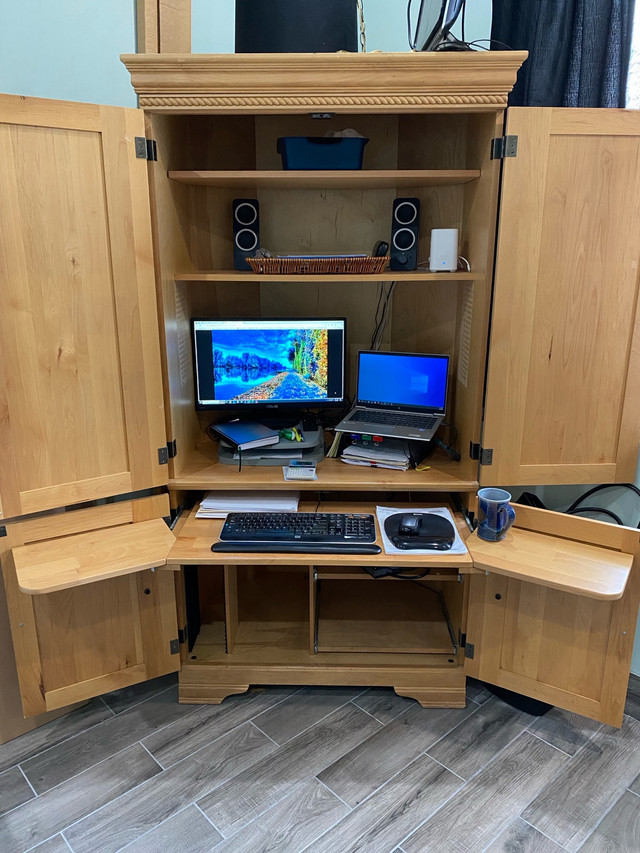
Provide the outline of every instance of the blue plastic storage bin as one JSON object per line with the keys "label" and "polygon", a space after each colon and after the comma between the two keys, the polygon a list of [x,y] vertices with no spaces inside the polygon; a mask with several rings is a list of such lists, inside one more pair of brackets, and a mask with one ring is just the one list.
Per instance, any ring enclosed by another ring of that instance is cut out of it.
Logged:
{"label": "blue plastic storage bin", "polygon": [[362,168],[364,148],[369,139],[360,137],[282,137],[277,139],[277,151],[281,155],[284,170],[336,170],[343,169],[356,170]]}

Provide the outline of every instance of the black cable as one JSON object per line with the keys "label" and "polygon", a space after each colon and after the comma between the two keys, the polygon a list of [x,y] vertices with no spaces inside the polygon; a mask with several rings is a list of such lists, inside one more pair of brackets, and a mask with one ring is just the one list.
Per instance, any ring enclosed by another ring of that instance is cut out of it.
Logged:
{"label": "black cable", "polygon": [[462,14],[461,25],[461,30],[462,42],[466,44],[465,35],[465,28],[466,6],[466,0],[463,0]]}
{"label": "black cable", "polygon": [[[491,50],[491,44],[497,44],[504,48],[508,50],[513,50],[515,49],[505,43],[498,40],[492,39],[477,39],[467,43],[467,46],[479,45],[482,49],[487,50]],[[489,47],[482,47],[481,44],[483,42],[489,42]]]}
{"label": "black cable", "polygon": [[597,492],[610,488],[624,487],[630,489],[640,496],[640,489],[631,483],[612,483],[610,484],[603,484],[595,486],[576,499],[566,511],[568,513],[575,509],[584,500]]}
{"label": "black cable", "polygon": [[624,523],[620,517],[610,510],[600,507],[585,507],[581,508],[577,508],[572,510],[566,510],[566,514],[578,514],[588,512],[596,512],[604,514],[612,518],[618,525],[624,526]]}
{"label": "black cable", "polygon": [[409,46],[409,49],[413,51],[414,47],[412,43],[411,30],[411,10],[412,0],[408,0],[407,11],[407,34]]}

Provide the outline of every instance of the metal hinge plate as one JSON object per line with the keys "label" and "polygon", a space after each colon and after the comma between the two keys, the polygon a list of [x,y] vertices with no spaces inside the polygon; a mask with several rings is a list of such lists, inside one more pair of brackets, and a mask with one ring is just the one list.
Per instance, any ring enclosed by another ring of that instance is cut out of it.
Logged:
{"label": "metal hinge plate", "polygon": [[491,159],[503,159],[509,157],[517,157],[518,135],[506,135],[504,136],[491,139]]}
{"label": "metal hinge plate", "polygon": [[170,651],[171,655],[178,654],[179,652],[179,638],[176,638],[170,641]]}
{"label": "metal hinge plate", "polygon": [[183,645],[186,641],[186,627],[178,630],[178,642]]}
{"label": "metal hinge plate", "polygon": [[474,644],[468,643],[466,643],[464,647],[465,649],[465,658],[472,659],[474,659]]}
{"label": "metal hinge plate", "polygon": [[157,161],[157,144],[155,140],[151,139],[147,139],[144,137],[135,137],[135,147],[136,157],[142,159],[153,161]]}
{"label": "metal hinge plate", "polygon": [[158,465],[164,465],[168,464],[169,458],[169,450],[167,444],[163,447],[158,448]]}
{"label": "metal hinge plate", "polygon": [[493,448],[484,448],[478,443],[470,442],[469,455],[472,460],[479,460],[481,465],[492,466],[493,458]]}
{"label": "metal hinge plate", "polygon": [[167,442],[167,446],[169,457],[172,459],[176,457],[177,453],[177,444],[175,439],[174,439]]}
{"label": "metal hinge plate", "polygon": [[3,525],[4,526],[0,526],[0,537],[4,537],[7,536],[7,530],[5,526]]}

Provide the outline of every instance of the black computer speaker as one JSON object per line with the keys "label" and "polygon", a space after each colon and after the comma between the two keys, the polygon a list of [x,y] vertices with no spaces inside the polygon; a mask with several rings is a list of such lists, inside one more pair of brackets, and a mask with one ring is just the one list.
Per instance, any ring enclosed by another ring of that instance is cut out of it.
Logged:
{"label": "black computer speaker", "polygon": [[391,239],[390,244],[390,261],[389,268],[394,271],[409,270],[415,270],[418,262],[418,246],[420,203],[419,198],[396,198],[393,202]]}
{"label": "black computer speaker", "polygon": [[246,260],[247,256],[252,256],[259,247],[259,204],[257,199],[233,199],[233,206],[234,268],[238,270],[251,270],[250,266]]}

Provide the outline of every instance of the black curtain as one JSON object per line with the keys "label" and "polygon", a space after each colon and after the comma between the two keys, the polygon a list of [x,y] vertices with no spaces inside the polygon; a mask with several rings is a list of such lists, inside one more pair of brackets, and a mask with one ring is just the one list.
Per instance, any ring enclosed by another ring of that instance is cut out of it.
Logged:
{"label": "black curtain", "polygon": [[[517,82],[509,98],[510,105],[581,107],[624,107],[632,34],[634,0],[493,0],[492,39],[518,50],[529,50],[529,57],[520,70]],[[493,49],[503,49],[499,44],[492,44]]]}

